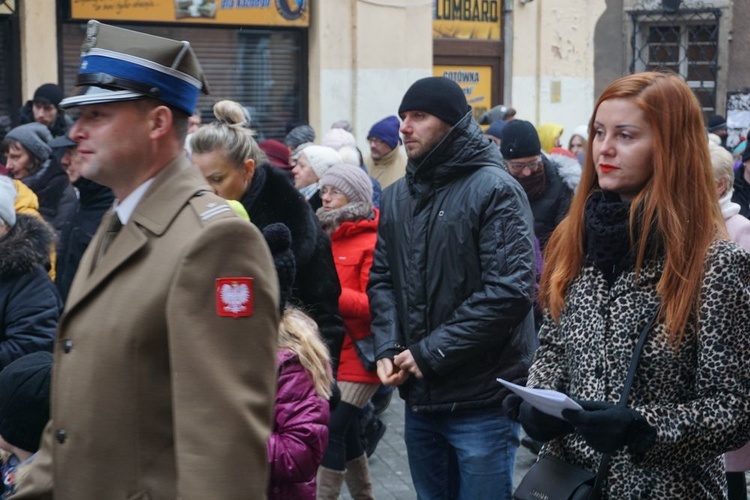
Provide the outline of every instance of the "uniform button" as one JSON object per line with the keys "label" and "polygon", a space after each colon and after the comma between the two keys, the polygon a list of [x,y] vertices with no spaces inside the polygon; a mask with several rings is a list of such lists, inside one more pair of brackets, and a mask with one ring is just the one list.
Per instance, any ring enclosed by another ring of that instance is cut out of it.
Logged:
{"label": "uniform button", "polygon": [[67,437],[67,433],[65,429],[58,429],[56,432],[56,437],[57,441],[61,444],[65,441]]}
{"label": "uniform button", "polygon": [[68,353],[72,350],[73,346],[73,341],[69,339],[67,340],[65,340],[63,344],[63,349],[64,353]]}

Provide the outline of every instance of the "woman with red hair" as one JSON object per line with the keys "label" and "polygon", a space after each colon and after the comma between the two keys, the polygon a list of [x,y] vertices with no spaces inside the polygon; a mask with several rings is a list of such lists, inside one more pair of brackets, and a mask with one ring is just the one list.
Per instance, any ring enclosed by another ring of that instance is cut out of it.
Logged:
{"label": "woman with red hair", "polygon": [[[540,298],[546,317],[539,335],[540,345],[529,374],[528,385],[561,391],[578,401],[584,410],[564,410],[562,419],[549,416],[524,403],[521,408],[521,423],[532,438],[546,442],[539,456],[551,455],[596,474],[603,453],[612,455],[602,481],[602,498],[725,498],[727,489],[721,454],[745,443],[750,436],[750,366],[745,359],[750,351],[750,254],[729,242],[719,208],[700,105],[691,90],[676,74],[642,73],[624,77],[611,84],[598,99],[589,128],[589,141],[581,180],[568,214],[553,233],[546,248]],[[644,328],[649,329],[626,406],[618,404],[639,335]],[[646,327],[658,310],[653,326]]]}

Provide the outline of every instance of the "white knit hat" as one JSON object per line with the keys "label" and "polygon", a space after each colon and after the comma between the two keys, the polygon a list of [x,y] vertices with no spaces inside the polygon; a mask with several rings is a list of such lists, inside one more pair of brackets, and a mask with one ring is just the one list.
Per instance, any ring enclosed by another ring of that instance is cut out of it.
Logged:
{"label": "white knit hat", "polygon": [[330,147],[316,145],[312,145],[305,148],[300,154],[305,156],[310,164],[313,171],[318,179],[322,178],[328,169],[335,164],[343,162],[338,152]]}
{"label": "white knit hat", "polygon": [[338,151],[343,147],[347,146],[352,147],[356,147],[356,141],[354,136],[349,132],[341,128],[333,128],[324,135],[321,141],[321,145],[330,147]]}
{"label": "white knit hat", "polygon": [[579,125],[574,129],[572,134],[571,137],[575,136],[579,136],[581,137],[586,141],[588,141],[588,126],[586,125]]}
{"label": "white knit hat", "polygon": [[10,227],[14,226],[16,222],[15,201],[17,196],[17,192],[13,180],[6,176],[0,176],[0,218]]}

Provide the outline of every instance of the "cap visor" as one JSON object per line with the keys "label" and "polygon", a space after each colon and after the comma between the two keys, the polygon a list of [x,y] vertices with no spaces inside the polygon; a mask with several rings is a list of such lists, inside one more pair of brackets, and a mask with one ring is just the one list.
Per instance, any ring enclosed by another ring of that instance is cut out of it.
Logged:
{"label": "cap visor", "polygon": [[137,92],[126,90],[112,90],[94,86],[89,86],[84,93],[63,99],[60,104],[60,108],[65,109],[73,107],[124,101],[130,101],[145,98],[145,95]]}
{"label": "cap visor", "polygon": [[73,141],[66,136],[60,136],[55,138],[49,142],[49,146],[54,149],[58,148],[69,147],[73,147],[77,146],[77,142]]}

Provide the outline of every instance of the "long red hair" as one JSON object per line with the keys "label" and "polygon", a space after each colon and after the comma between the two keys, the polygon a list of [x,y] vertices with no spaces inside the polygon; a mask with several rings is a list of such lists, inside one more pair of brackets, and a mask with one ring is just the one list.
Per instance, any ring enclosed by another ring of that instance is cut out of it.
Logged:
{"label": "long red hair", "polygon": [[[630,212],[631,241],[635,242],[636,275],[641,271],[647,249],[645,242],[655,235],[660,241],[666,253],[665,267],[657,285],[670,342],[678,348],[684,336],[686,325],[699,303],[706,255],[712,242],[726,233],[722,230],[724,222],[719,208],[700,104],[694,94],[678,75],[669,73],[647,72],[626,76],[610,84],[598,99],[593,114],[595,118],[601,103],[610,99],[630,99],[642,110],[653,131],[653,172],[651,178],[632,202]],[[585,257],[585,234],[584,211],[588,196],[600,189],[592,152],[594,137],[593,117],[589,125],[589,140],[581,180],[567,216],[554,231],[545,249],[545,262],[540,291],[540,303],[548,309],[555,321],[559,320],[569,285],[580,273]]]}

